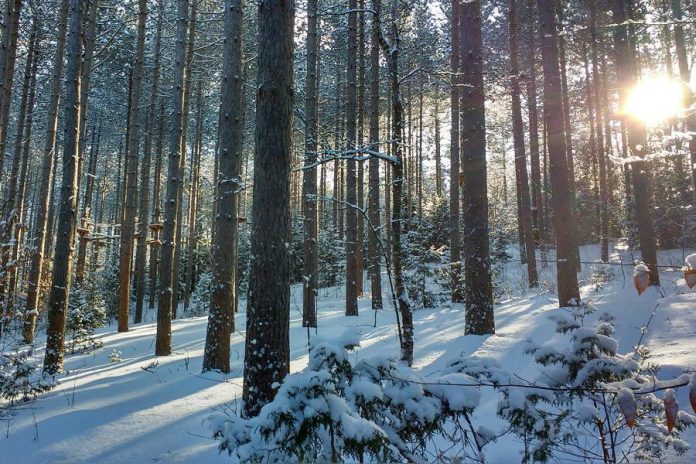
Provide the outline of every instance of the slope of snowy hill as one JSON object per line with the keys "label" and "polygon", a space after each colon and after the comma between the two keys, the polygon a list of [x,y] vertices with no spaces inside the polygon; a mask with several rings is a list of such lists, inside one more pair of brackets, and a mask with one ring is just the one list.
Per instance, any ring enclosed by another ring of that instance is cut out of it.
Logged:
{"label": "slope of snowy hill", "polygon": [[[207,318],[177,319],[173,325],[174,355],[164,358],[154,357],[155,324],[145,323],[134,327],[127,334],[118,334],[114,325],[98,333],[105,346],[92,353],[67,356],[65,373],[58,387],[31,403],[22,404],[12,417],[1,417],[3,435],[0,439],[0,462],[13,464],[146,463],[229,463],[226,453],[221,456],[204,420],[214,412],[234,408],[234,401],[241,396],[245,317],[242,303],[232,340],[232,372],[228,375],[200,374]],[[662,289],[651,288],[639,298],[633,287],[631,267],[606,266],[614,272],[610,282],[596,283],[590,277],[603,266],[583,266],[583,298],[614,317],[621,352],[630,351],[646,330],[641,343],[652,351],[654,360],[662,365],[661,377],[675,376],[696,367],[696,290],[688,291],[679,268],[683,260],[681,251],[661,253],[661,263],[675,268],[662,270]],[[559,312],[552,292],[509,297],[496,306],[496,336],[464,336],[464,308],[457,305],[415,311],[415,367],[426,377],[438,375],[453,360],[463,355],[478,355],[496,359],[502,367],[526,379],[535,379],[539,368],[523,350],[527,340],[547,341],[553,335],[554,325],[548,317]],[[317,336],[331,338],[351,327],[360,332],[361,346],[354,356],[399,355],[394,313],[385,292],[386,308],[375,314],[370,308],[369,294],[360,300],[360,317],[345,318],[341,288],[322,289],[319,298],[319,327],[316,333],[301,327],[301,288],[293,288],[291,306],[291,369],[296,372],[307,365],[308,340]],[[521,444],[510,434],[484,450],[489,463],[520,462]],[[481,391],[481,403],[472,420],[497,432],[505,427],[495,414],[498,396],[489,391]],[[510,289],[522,283],[524,278],[522,266],[510,263],[503,272]],[[691,431],[684,437],[694,448],[671,462],[696,462],[696,432]],[[583,260],[596,261],[597,247],[584,247]],[[684,387],[676,392],[681,406],[689,406]],[[553,282],[552,266],[542,271],[542,282]]]}

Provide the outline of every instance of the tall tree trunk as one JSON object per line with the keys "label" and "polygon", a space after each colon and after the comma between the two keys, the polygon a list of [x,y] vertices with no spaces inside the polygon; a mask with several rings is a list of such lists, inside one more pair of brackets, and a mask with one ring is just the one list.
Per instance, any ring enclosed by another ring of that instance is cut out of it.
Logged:
{"label": "tall tree trunk", "polygon": [[380,32],[379,40],[387,62],[391,100],[391,142],[391,156],[395,158],[392,164],[392,193],[393,203],[391,225],[392,233],[391,238],[395,293],[402,324],[402,329],[400,334],[401,359],[410,365],[413,361],[414,333],[412,312],[405,286],[402,267],[403,251],[401,242],[402,224],[404,220],[402,212],[402,188],[404,183],[403,160],[404,120],[403,100],[400,88],[399,65],[400,37],[397,22],[397,5],[392,5],[389,40],[381,30],[381,0],[373,0],[374,19],[378,22],[376,26]]}
{"label": "tall tree trunk", "polygon": [[147,14],[147,0],[138,0],[139,8],[137,31],[137,46],[133,72],[130,119],[130,132],[126,155],[126,168],[125,189],[126,193],[125,212],[121,228],[120,243],[119,290],[118,332],[128,332],[131,286],[131,273],[133,253],[133,244],[135,237],[135,225],[137,210],[137,179],[138,159],[140,143],[140,101],[142,81],[145,33]]}
{"label": "tall tree trunk", "polygon": [[512,123],[515,160],[515,165],[517,196],[519,200],[518,221],[521,225],[528,276],[529,287],[538,287],[538,281],[530,202],[528,173],[527,168],[524,135],[524,127],[521,108],[518,57],[517,31],[518,27],[517,16],[517,0],[510,0],[509,7],[509,29],[511,88],[512,108]]}
{"label": "tall tree trunk", "polygon": [[242,83],[242,39],[243,13],[241,0],[226,0],[225,9],[225,34],[222,93],[222,104],[220,110],[219,145],[217,156],[218,171],[216,181],[216,213],[213,220],[212,267],[210,307],[203,364],[203,371],[214,370],[229,372],[230,342],[230,333],[234,326],[234,285],[235,249],[228,244],[237,241],[238,225],[237,191],[241,186],[239,179],[242,157],[242,105],[243,100]]}
{"label": "tall tree trunk", "polygon": [[198,235],[199,231],[197,222],[199,205],[199,199],[200,167],[202,147],[203,107],[202,80],[199,79],[197,89],[197,112],[195,133],[191,164],[191,175],[189,201],[189,231],[187,257],[183,290],[184,308],[185,310],[189,308],[191,291],[194,284],[195,261],[198,242]]}
{"label": "tall tree trunk", "polygon": [[531,173],[531,191],[532,217],[535,239],[542,250],[542,261],[545,257],[546,235],[544,216],[544,198],[542,194],[542,183],[539,140],[539,121],[537,101],[537,76],[536,72],[537,50],[535,11],[535,0],[527,0],[529,28],[527,38],[529,42],[528,51],[528,57],[529,75],[526,87],[526,94],[528,111],[529,138]]}
{"label": "tall tree trunk", "polygon": [[318,97],[319,83],[318,56],[319,41],[318,30],[318,0],[308,0],[307,58],[307,73],[305,85],[305,114],[306,118],[305,127],[305,155],[302,191],[304,224],[304,273],[303,296],[303,327],[317,327],[316,302],[318,283],[318,223],[316,194],[317,196],[317,174],[316,170],[318,142]]}
{"label": "tall tree trunk", "polygon": [[150,248],[149,267],[149,298],[148,307],[153,310],[158,292],[158,270],[160,261],[159,252],[161,246],[160,237],[160,232],[163,226],[160,222],[161,220],[161,203],[160,199],[161,185],[161,173],[164,144],[164,105],[161,101],[158,122],[157,148],[156,152],[155,169],[153,177],[152,226],[151,226],[153,234]]}
{"label": "tall tree trunk", "polygon": [[460,154],[459,150],[460,138],[460,114],[459,110],[461,77],[459,72],[460,68],[460,29],[459,25],[461,5],[460,0],[452,0],[451,48],[450,65],[452,75],[451,98],[450,167],[450,247],[452,283],[452,301],[456,303],[463,302],[461,271],[461,258],[460,229],[459,225],[460,219],[460,181],[459,174]]}
{"label": "tall tree trunk", "polygon": [[[346,316],[358,316],[358,311],[356,282],[358,278],[357,271],[357,219],[356,208],[357,204],[356,179],[356,161],[349,158],[346,162],[346,193],[345,197],[346,205],[345,211],[346,237],[345,243],[346,261]],[[348,48],[346,121],[347,147],[350,154],[356,150],[357,140],[356,128],[357,110],[357,87],[357,0],[349,0],[348,27]]]}
{"label": "tall tree trunk", "polygon": [[58,240],[55,247],[53,277],[48,306],[48,321],[46,346],[43,369],[44,373],[51,375],[62,372],[64,347],[65,327],[70,289],[73,256],[72,252],[76,229],[77,177],[77,164],[79,141],[81,68],[81,25],[84,4],[82,0],[71,0],[70,20],[68,46],[68,61],[66,71],[66,94],[63,163],[60,204],[58,223]]}
{"label": "tall tree trunk", "polygon": [[605,138],[604,129],[602,126],[602,121],[601,112],[603,99],[601,94],[600,75],[597,56],[598,43],[596,25],[596,4],[595,0],[590,0],[590,27],[591,35],[590,46],[592,66],[593,93],[596,106],[595,119],[594,123],[596,130],[596,151],[598,159],[599,170],[600,210],[600,243],[601,251],[600,253],[602,262],[608,262],[609,257],[608,244],[609,238],[609,202],[607,170],[607,152],[605,147],[610,146],[611,140],[607,137],[605,146]]}
{"label": "tall tree trunk", "polygon": [[273,400],[276,392],[275,383],[282,382],[289,371],[289,304],[290,290],[289,257],[286,245],[290,238],[289,184],[293,106],[293,76],[294,2],[287,0],[263,0],[259,3],[258,66],[256,109],[256,158],[253,187],[254,203],[252,221],[250,279],[248,299],[243,393],[244,415],[248,417],[256,416],[264,405]]}
{"label": "tall tree trunk", "polygon": [[[380,184],[379,159],[371,156],[369,163],[368,215],[369,220],[368,239],[368,258],[371,283],[371,300],[373,309],[379,309],[383,308],[382,295],[379,240],[379,233],[381,229],[380,210]],[[370,61],[370,104],[369,129],[370,149],[375,152],[379,151],[380,127],[379,117],[380,113],[379,51],[379,33],[377,21],[373,21],[371,30]]]}
{"label": "tall tree trunk", "polygon": [[180,296],[179,291],[179,280],[181,261],[182,244],[183,238],[182,231],[184,222],[183,213],[183,200],[186,158],[189,114],[191,96],[192,74],[194,58],[195,42],[197,23],[197,14],[198,2],[193,1],[191,5],[191,13],[189,23],[188,39],[187,43],[185,81],[183,99],[181,143],[181,149],[182,155],[180,159],[179,172],[179,177],[180,181],[178,185],[177,196],[177,221],[174,250],[174,257],[172,269],[172,284],[173,288],[172,299],[172,315],[174,319],[177,317]]}
{"label": "tall tree trunk", "polygon": [[[679,21],[682,21],[683,15],[681,0],[672,0],[672,7],[674,18],[677,22],[674,26],[674,37],[678,62],[680,78],[682,82],[689,86],[691,74],[689,67],[685,42],[683,27]],[[690,161],[694,190],[693,207],[696,208],[696,134],[696,115],[690,113],[686,118],[686,126],[687,130],[690,135],[689,143]],[[691,94],[686,103],[689,104],[693,98],[693,94]]]}
{"label": "tall tree trunk", "polygon": [[59,8],[57,26],[58,36],[54,58],[54,65],[50,88],[50,99],[47,109],[48,118],[41,172],[38,184],[39,188],[35,224],[33,232],[34,241],[31,253],[31,265],[27,285],[27,296],[25,318],[23,330],[23,338],[26,343],[33,343],[35,323],[38,315],[39,289],[43,267],[47,233],[49,204],[51,200],[51,191],[52,177],[55,160],[55,149],[61,84],[64,65],[63,61],[65,50],[67,23],[70,1],[62,0]]}
{"label": "tall tree trunk", "polygon": [[22,0],[6,0],[6,15],[4,19],[9,23],[3,34],[2,45],[2,49],[0,55],[0,95],[0,173],[3,173],[7,136],[8,138],[9,115],[11,104],[18,36],[19,25],[22,5]]}
{"label": "tall tree trunk", "polygon": [[177,20],[175,57],[172,96],[172,121],[170,133],[170,146],[167,185],[164,213],[164,225],[162,237],[158,307],[157,320],[156,355],[163,356],[171,354],[171,326],[173,306],[173,296],[175,281],[173,272],[174,250],[176,237],[177,217],[177,194],[180,181],[180,173],[179,166],[182,155],[182,114],[185,72],[186,34],[187,30],[188,0],[177,0]]}
{"label": "tall tree trunk", "polygon": [[466,243],[464,261],[466,316],[465,334],[491,334],[495,332],[493,309],[493,296],[490,263],[490,244],[489,239],[486,158],[486,129],[485,124],[483,67],[480,1],[474,0],[462,4],[460,21],[463,85],[461,100],[461,122],[463,130],[461,136],[461,146],[463,155],[464,215],[464,239]]}
{"label": "tall tree trunk", "polygon": [[566,149],[563,122],[563,107],[557,36],[558,36],[555,15],[558,0],[536,0],[541,29],[544,82],[544,116],[546,128],[549,163],[552,191],[553,216],[556,239],[557,260],[557,274],[559,305],[561,307],[576,305],[580,302],[576,270],[576,258],[572,233],[566,225],[574,223],[572,200],[572,193],[569,188],[568,179],[569,172],[566,160]]}
{"label": "tall tree trunk", "polygon": [[[23,245],[23,238],[27,228],[26,213],[28,209],[25,200],[27,192],[27,182],[33,122],[36,91],[36,77],[39,61],[39,53],[36,49],[38,42],[37,37],[34,44],[34,54],[31,60],[32,64],[30,71],[29,93],[26,106],[27,110],[26,118],[23,125],[22,137],[18,136],[15,145],[15,157],[21,156],[21,166],[19,172],[17,192],[16,197],[17,211],[16,216],[18,221],[15,227],[15,235],[13,247],[10,256],[10,260],[15,263],[19,263],[20,249]],[[14,309],[14,305],[16,294],[19,266],[15,265],[10,269],[7,306],[7,312],[11,313]],[[35,25],[37,32],[40,27],[39,20],[35,18]]]}
{"label": "tall tree trunk", "polygon": [[[365,0],[359,0],[358,7],[360,11],[358,17],[358,72],[357,103],[357,145],[361,150],[364,146],[365,140],[364,134],[365,118],[365,75],[366,71],[365,60],[365,17],[364,6]],[[356,294],[359,298],[364,293],[363,284],[363,272],[365,265],[364,249],[365,235],[365,227],[363,214],[356,211],[356,222],[357,226],[356,233]],[[357,205],[360,210],[364,212],[364,161],[361,160],[357,162],[357,188],[356,192],[357,200]]]}
{"label": "tall tree trunk", "polygon": [[436,194],[438,198],[442,196],[443,193],[442,184],[441,148],[440,139],[440,117],[439,113],[440,95],[439,83],[436,83],[434,99],[433,117],[434,125],[434,137],[435,159],[435,180]]}
{"label": "tall tree trunk", "polygon": [[[560,0],[557,5],[559,27],[561,31],[558,36],[559,59],[561,78],[561,88],[563,108],[563,122],[565,141],[566,159],[568,170],[568,187],[571,191],[573,214],[576,214],[577,203],[577,199],[575,175],[575,167],[572,139],[572,125],[570,109],[569,93],[567,79],[567,64],[565,39],[562,28],[563,14],[563,0]],[[570,230],[570,235],[572,242],[572,246],[576,255],[576,264],[579,272],[580,268],[579,235],[578,227],[576,223],[566,225]]]}
{"label": "tall tree trunk", "polygon": [[17,201],[18,194],[20,169],[23,164],[22,150],[24,134],[28,115],[31,111],[28,102],[32,77],[32,68],[34,68],[34,59],[38,30],[38,21],[34,21],[30,35],[27,56],[24,69],[19,109],[17,131],[14,147],[14,153],[8,185],[5,197],[5,203],[2,209],[4,213],[4,223],[0,227],[2,242],[0,246],[2,276],[0,278],[0,298],[4,307],[4,311],[9,314],[9,303],[12,293],[12,289],[8,289],[11,276],[15,274],[18,264],[16,260],[10,261],[10,256],[17,244],[19,230],[16,226],[21,219],[20,212],[23,205]]}
{"label": "tall tree trunk", "polygon": [[[86,154],[88,111],[88,104],[91,85],[91,79],[96,38],[97,20],[98,9],[100,0],[91,0],[87,3],[83,27],[86,32],[85,45],[85,49],[83,54],[81,95],[80,101],[81,107],[80,112],[81,116],[80,123],[80,142],[78,151],[79,155],[78,160],[78,193],[81,187],[81,183],[84,160]],[[78,206],[80,198],[78,194]],[[93,123],[92,127],[94,130],[95,126]]]}
{"label": "tall tree trunk", "polygon": [[89,160],[87,178],[84,196],[84,200],[82,220],[82,224],[78,229],[78,249],[76,271],[76,283],[79,284],[83,282],[86,276],[87,271],[86,266],[87,248],[89,228],[89,219],[91,215],[91,207],[93,196],[100,140],[102,128],[101,123],[98,129],[92,128],[92,143],[90,149],[90,156]]}
{"label": "tall tree trunk", "polygon": [[[136,303],[134,323],[142,322],[143,309],[145,296],[145,275],[147,248],[149,207],[150,197],[150,174],[155,124],[159,86],[161,54],[161,43],[164,7],[163,0],[158,0],[158,16],[156,36],[154,50],[154,64],[151,78],[152,82],[147,120],[143,164],[141,173],[137,240],[135,262],[135,285]],[[154,182],[159,184],[159,171]]]}
{"label": "tall tree trunk", "polygon": [[[650,270],[650,281],[652,285],[659,285],[660,281],[657,263],[656,242],[651,213],[650,178],[647,172],[647,161],[636,161],[631,163],[631,170],[633,187],[635,215],[637,224],[641,251],[641,257]],[[631,39],[627,27],[623,24],[630,18],[627,12],[627,5],[625,0],[614,0],[612,4],[613,12],[613,19],[622,26],[614,28],[614,42],[616,53],[616,60],[621,102],[626,97],[628,88],[634,83],[637,76],[636,62],[637,58],[630,43]],[[627,146],[631,156],[645,158],[646,136],[645,124],[639,120],[630,118],[625,121],[627,134]]]}

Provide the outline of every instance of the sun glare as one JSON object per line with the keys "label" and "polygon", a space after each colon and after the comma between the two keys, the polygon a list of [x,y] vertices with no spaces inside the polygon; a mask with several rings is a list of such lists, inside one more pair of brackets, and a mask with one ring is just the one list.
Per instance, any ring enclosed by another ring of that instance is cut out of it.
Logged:
{"label": "sun glare", "polygon": [[629,91],[624,108],[624,113],[640,120],[649,126],[654,126],[680,114],[684,109],[684,96],[685,86],[679,81],[665,77],[659,77],[642,80]]}

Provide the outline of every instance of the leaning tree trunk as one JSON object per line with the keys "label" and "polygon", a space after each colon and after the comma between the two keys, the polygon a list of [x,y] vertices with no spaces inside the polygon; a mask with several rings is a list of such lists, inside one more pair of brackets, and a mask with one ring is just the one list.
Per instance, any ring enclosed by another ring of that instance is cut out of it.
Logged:
{"label": "leaning tree trunk", "polygon": [[[358,316],[358,311],[356,282],[358,278],[357,271],[357,224],[356,161],[351,154],[346,162],[346,205],[345,212],[346,238],[345,242],[346,262],[346,316]],[[354,153],[356,149],[356,122],[357,114],[356,110],[357,96],[356,90],[357,68],[357,0],[350,0],[348,18],[348,54],[347,77],[347,94],[346,115],[347,149],[349,153]]]}
{"label": "leaning tree trunk", "polygon": [[39,179],[38,201],[36,205],[36,219],[33,233],[34,241],[31,252],[31,263],[27,285],[27,297],[25,317],[23,331],[23,338],[26,343],[33,343],[35,323],[38,315],[39,289],[42,274],[47,233],[49,203],[51,199],[51,191],[52,177],[55,158],[56,137],[61,84],[64,65],[63,61],[65,49],[67,22],[70,0],[62,0],[59,8],[57,25],[58,37],[54,58],[54,66],[50,89],[50,99],[47,111],[48,116],[47,129]]}
{"label": "leaning tree trunk", "polygon": [[125,189],[126,193],[125,210],[121,228],[120,245],[119,288],[118,332],[128,332],[131,285],[131,274],[133,251],[133,244],[135,237],[135,222],[137,210],[137,178],[140,126],[140,101],[142,82],[145,33],[147,14],[147,0],[139,0],[139,10],[137,31],[137,46],[133,74],[130,119],[130,129],[129,140],[127,145]]}
{"label": "leaning tree trunk", "polygon": [[[379,309],[383,308],[381,279],[379,233],[381,229],[380,210],[380,183],[379,160],[375,157],[370,157],[369,164],[368,215],[369,220],[368,241],[368,257],[371,285],[372,309]],[[379,52],[379,36],[378,23],[373,20],[371,33],[370,66],[370,104],[369,129],[370,149],[375,152],[379,151],[380,127],[379,115],[380,111]]]}
{"label": "leaning tree trunk", "polygon": [[170,133],[170,146],[167,187],[164,211],[164,224],[161,249],[161,260],[159,272],[159,293],[157,313],[157,332],[155,353],[159,356],[165,356],[171,354],[171,330],[174,277],[173,272],[174,250],[176,236],[177,218],[177,194],[180,181],[179,174],[179,166],[182,155],[181,151],[183,94],[184,90],[186,39],[188,8],[188,0],[177,0],[177,18],[175,58],[173,74],[174,80],[172,92],[172,121]]}
{"label": "leaning tree trunk", "polygon": [[308,0],[307,60],[307,75],[305,85],[305,164],[302,189],[304,225],[304,268],[303,303],[303,318],[302,322],[304,327],[317,327],[316,302],[316,294],[318,286],[318,251],[317,178],[318,120],[318,95],[319,85],[318,52],[319,45],[318,26],[318,0]]}
{"label": "leaning tree trunk", "polygon": [[71,0],[70,24],[68,46],[68,62],[66,70],[66,98],[64,122],[64,145],[60,205],[58,221],[58,240],[55,247],[53,277],[48,306],[48,326],[43,370],[45,374],[53,375],[63,371],[63,362],[65,327],[70,287],[73,256],[72,250],[76,231],[77,173],[77,164],[79,143],[81,47],[81,24],[83,5],[83,0]]}
{"label": "leaning tree trunk", "polygon": [[557,274],[559,305],[562,307],[576,305],[580,302],[576,269],[576,257],[572,233],[567,227],[568,224],[573,224],[575,220],[572,207],[572,194],[568,187],[568,167],[566,161],[566,149],[563,122],[563,110],[555,13],[557,0],[537,0],[539,20],[542,30],[542,50],[544,81],[544,110],[552,191],[553,218],[556,238],[557,262]]}
{"label": "leaning tree trunk", "polygon": [[293,106],[293,76],[294,2],[290,0],[263,0],[259,3],[258,70],[256,105],[256,157],[253,188],[254,205],[252,219],[250,277],[247,312],[243,397],[245,417],[257,416],[264,405],[273,400],[276,391],[275,384],[283,381],[289,370],[289,307],[290,290],[289,257],[286,245],[290,238],[289,182],[291,158],[291,145]]}
{"label": "leaning tree trunk", "polygon": [[517,18],[517,0],[510,0],[509,7],[509,28],[511,89],[512,105],[512,122],[517,192],[519,200],[518,220],[521,224],[528,275],[528,282],[530,287],[538,287],[538,277],[537,273],[529,190],[529,182],[527,170],[524,134],[524,126],[522,118],[519,77],[517,31],[518,27]]}
{"label": "leaning tree trunk", "polygon": [[135,261],[135,285],[136,303],[134,323],[142,322],[143,309],[145,296],[145,275],[147,248],[149,207],[150,197],[150,173],[157,106],[157,98],[159,89],[161,42],[163,19],[163,0],[158,0],[158,7],[159,12],[154,50],[154,59],[149,107],[146,126],[148,129],[146,133],[143,164],[141,174],[139,206],[138,216],[139,220]]}
{"label": "leaning tree trunk", "polygon": [[464,262],[466,317],[465,333],[478,335],[495,333],[491,272],[487,188],[485,109],[480,1],[476,0],[462,3],[460,18],[463,85],[461,98],[462,150],[463,155],[464,215],[464,239],[466,244]]}

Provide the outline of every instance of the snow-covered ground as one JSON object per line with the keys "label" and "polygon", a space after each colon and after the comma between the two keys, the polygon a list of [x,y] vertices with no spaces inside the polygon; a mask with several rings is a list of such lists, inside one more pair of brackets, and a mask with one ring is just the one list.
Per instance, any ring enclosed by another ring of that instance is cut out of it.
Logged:
{"label": "snow-covered ground", "polygon": [[[3,427],[0,443],[0,463],[26,464],[133,463],[228,463],[227,455],[220,455],[204,421],[215,409],[224,409],[241,396],[245,317],[243,310],[236,318],[237,330],[232,337],[232,372],[228,375],[200,374],[207,318],[180,319],[173,322],[173,355],[165,358],[154,357],[155,325],[149,322],[134,327],[126,334],[118,334],[113,326],[100,332],[104,347],[91,354],[67,356],[66,373],[58,387],[32,403],[25,404]],[[460,355],[475,354],[495,358],[504,368],[524,378],[534,379],[539,368],[523,350],[528,339],[546,340],[553,335],[554,325],[547,317],[559,311],[553,293],[520,295],[524,280],[524,267],[510,262],[503,273],[508,298],[496,307],[496,336],[464,336],[464,309],[460,304],[415,312],[415,366],[424,376],[435,376]],[[594,266],[582,266],[583,298],[616,317],[616,333],[622,353],[630,350],[640,340],[642,327],[652,318],[642,342],[654,354],[653,360],[663,365],[661,376],[668,377],[696,368],[696,288],[689,293],[679,268],[683,261],[682,250],[660,253],[661,264],[675,266],[673,270],[661,269],[662,289],[651,288],[639,298],[633,287],[631,267],[607,266],[614,271],[614,279],[598,287],[590,280]],[[317,333],[301,328],[301,290],[293,287],[291,306],[291,368],[294,372],[306,366],[308,337],[331,337],[353,326],[361,333],[362,343],[356,357],[399,352],[394,312],[385,292],[385,309],[375,314],[370,308],[369,294],[360,300],[360,317],[345,318],[342,288],[322,289],[319,299],[319,327]],[[488,463],[520,462],[520,444],[510,434],[485,450]],[[495,416],[498,395],[482,392],[482,401],[473,418],[476,423],[499,431],[503,426]],[[671,462],[696,462],[696,432],[691,431],[684,437],[695,449]],[[597,261],[598,248],[583,247],[582,260]],[[553,283],[553,264],[541,273],[541,282]],[[677,391],[681,407],[689,407],[684,388]]]}

